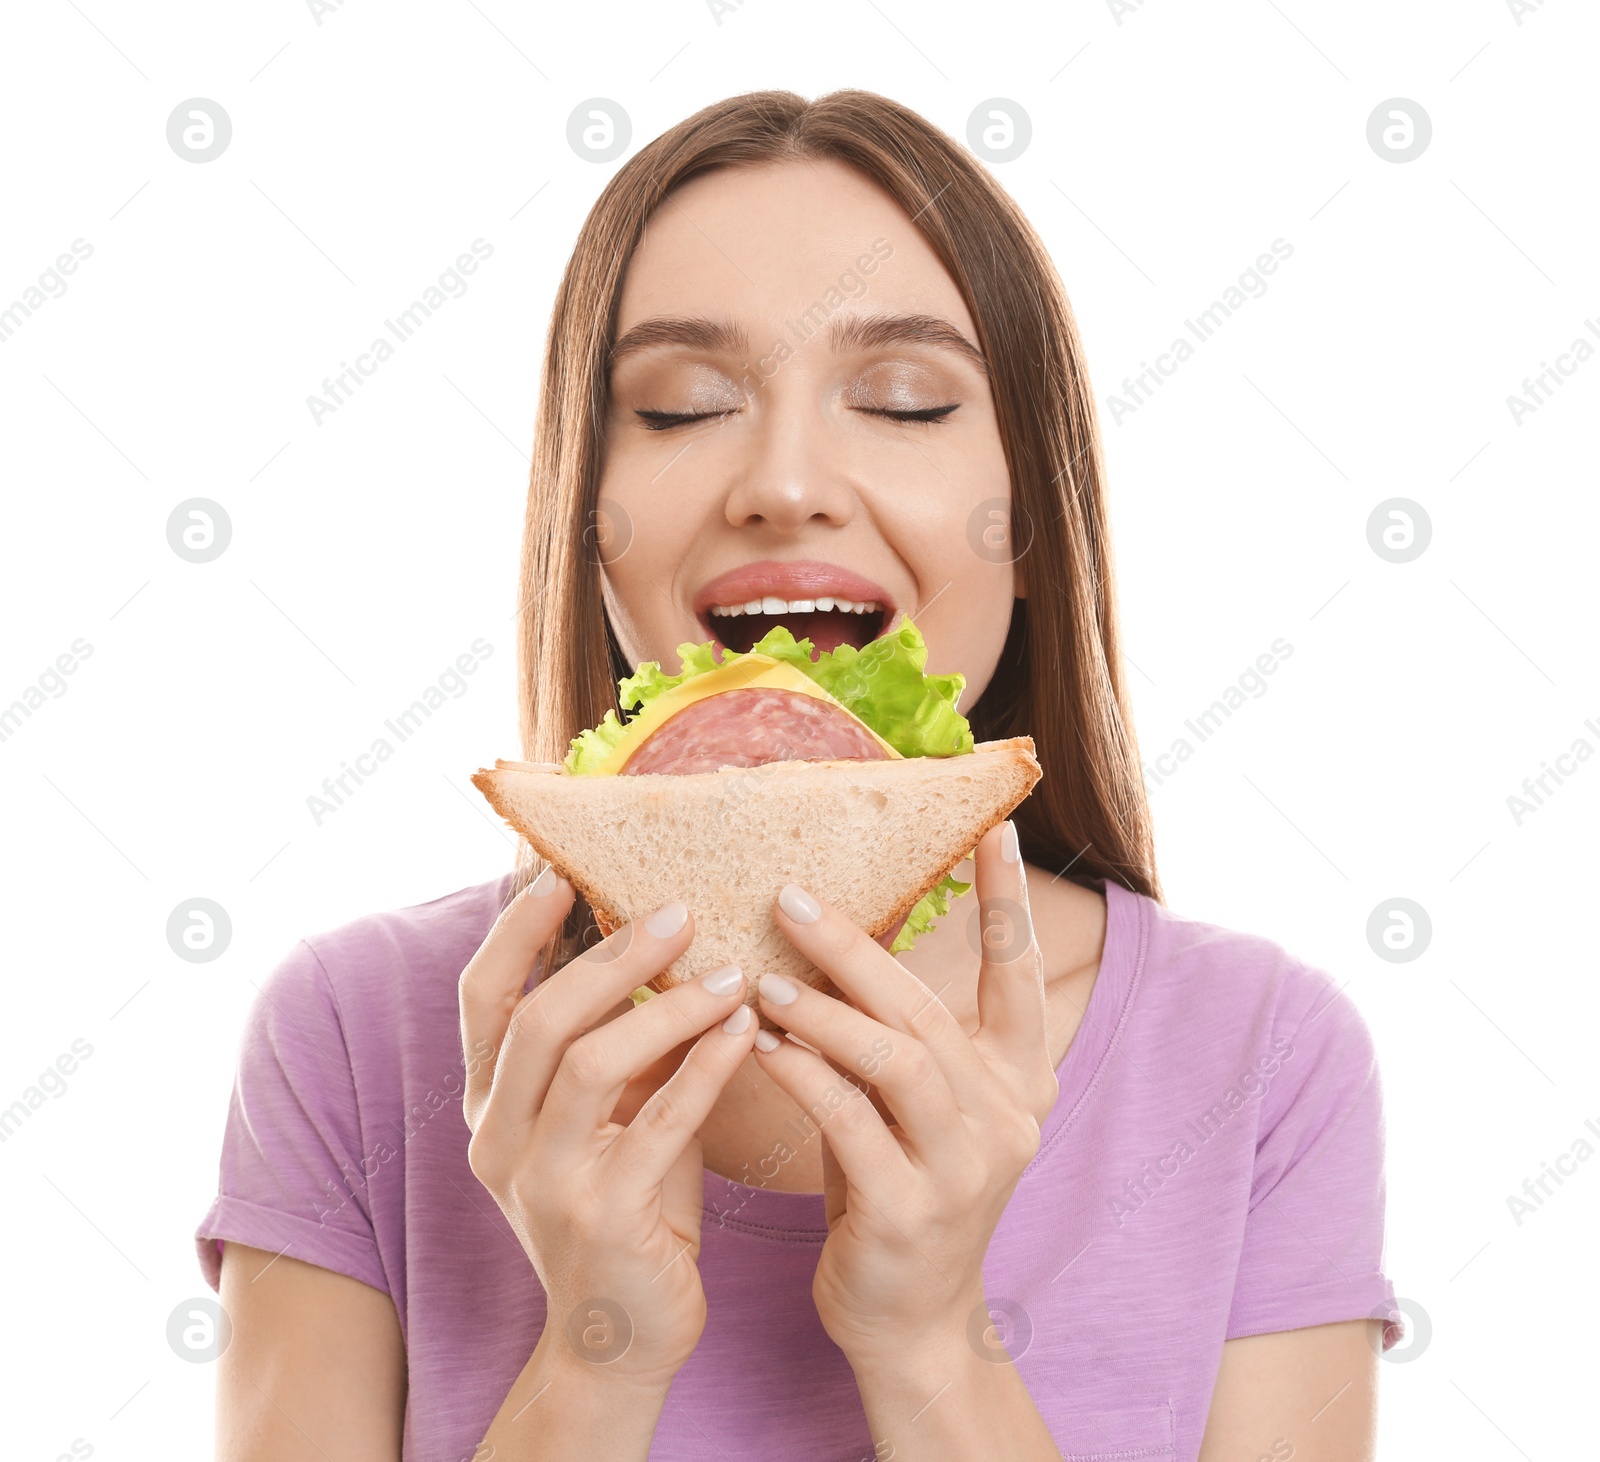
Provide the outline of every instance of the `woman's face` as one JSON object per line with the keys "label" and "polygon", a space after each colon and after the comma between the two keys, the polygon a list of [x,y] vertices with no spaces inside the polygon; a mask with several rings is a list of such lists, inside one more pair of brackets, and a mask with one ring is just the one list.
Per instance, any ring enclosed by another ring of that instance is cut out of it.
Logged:
{"label": "woman's face", "polygon": [[661,205],[630,263],[620,304],[600,488],[605,601],[630,663],[653,659],[674,670],[678,643],[710,639],[743,652],[777,622],[826,651],[845,641],[860,646],[910,615],[930,645],[928,672],[965,674],[964,710],[976,702],[999,660],[1020,583],[1004,537],[1010,486],[989,387],[972,320],[953,283],[904,211],[862,175],[828,160],[716,171],[686,184]]}

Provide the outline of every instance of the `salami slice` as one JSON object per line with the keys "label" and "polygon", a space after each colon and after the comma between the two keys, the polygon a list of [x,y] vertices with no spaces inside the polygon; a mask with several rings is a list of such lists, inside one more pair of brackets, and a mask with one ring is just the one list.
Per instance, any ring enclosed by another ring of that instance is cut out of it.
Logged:
{"label": "salami slice", "polygon": [[766,687],[746,687],[709,696],[671,717],[639,746],[620,770],[622,775],[648,773],[689,774],[789,760],[888,759],[888,754],[857,720],[826,700],[796,691]]}

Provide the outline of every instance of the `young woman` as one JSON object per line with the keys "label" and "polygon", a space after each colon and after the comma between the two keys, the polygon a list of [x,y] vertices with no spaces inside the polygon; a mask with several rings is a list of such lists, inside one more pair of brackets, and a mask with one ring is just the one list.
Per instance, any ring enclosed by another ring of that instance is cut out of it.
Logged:
{"label": "young woman", "polygon": [[[302,941],[271,977],[246,1032],[216,1202],[198,1232],[202,1261],[233,1323],[220,1371],[220,1456],[254,1459],[800,1459],[1289,1458],[1353,1462],[1373,1455],[1377,1358],[1400,1322],[1383,1268],[1381,1091],[1366,1026],[1332,981],[1267,941],[1176,916],[1161,904],[1140,765],[1122,683],[1106,505],[1089,380],[1068,306],[1043,246],[990,176],[923,119],[879,97],[847,91],[809,103],[785,92],[741,96],[698,113],[642,150],[609,184],[581,232],[552,315],[525,532],[521,631],[524,755],[552,762],[615,701],[615,678],[692,640],[744,649],[776,621],[823,647],[868,640],[911,616],[931,646],[930,671],[966,675],[965,711],[979,740],[1030,733],[1045,775],[1031,797],[975,851],[975,890],[901,958],[799,887],[774,890],[777,923],[843,998],[746,970],[722,971],[633,1006],[627,996],[689,947],[695,912],[676,902],[601,941],[570,885],[528,861],[503,879]],[[1008,945],[969,940],[978,903],[1015,911]],[[759,1031],[741,1003],[750,981],[788,1042]],[[713,612],[761,599],[760,615]]]}

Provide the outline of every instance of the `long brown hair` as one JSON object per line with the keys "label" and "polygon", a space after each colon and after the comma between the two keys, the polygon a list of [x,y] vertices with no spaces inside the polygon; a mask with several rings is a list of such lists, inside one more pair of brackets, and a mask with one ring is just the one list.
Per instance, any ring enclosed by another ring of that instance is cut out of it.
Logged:
{"label": "long brown hair", "polygon": [[[1067,298],[1045,248],[1013,201],[969,155],[915,112],[873,93],[847,89],[811,101],[781,90],[746,94],[706,107],[651,142],[616,173],[586,218],[556,297],[547,340],[522,548],[518,644],[521,733],[525,759],[558,763],[576,735],[617,705],[616,680],[631,672],[603,611],[596,534],[607,525],[597,509],[611,346],[624,273],[648,221],[672,189],[715,168],[830,158],[860,171],[900,204],[962,292],[984,352],[1011,483],[1012,527],[1027,597],[1015,600],[1007,641],[991,682],[967,713],[976,740],[1032,735],[1044,777],[1015,815],[1024,859],[1081,883],[1104,878],[1159,900],[1152,825],[1122,667],[1099,431],[1082,346]],[[551,970],[598,936],[581,900],[542,965]],[[523,843],[514,887],[525,885],[542,865]]]}

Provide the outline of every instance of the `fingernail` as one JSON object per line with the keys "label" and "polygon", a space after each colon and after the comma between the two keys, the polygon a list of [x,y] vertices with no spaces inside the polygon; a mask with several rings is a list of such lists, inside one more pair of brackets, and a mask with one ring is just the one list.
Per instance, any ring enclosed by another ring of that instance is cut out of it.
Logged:
{"label": "fingernail", "polygon": [[780,1041],[773,1033],[765,1030],[759,1030],[755,1037],[755,1047],[763,1053],[769,1053],[779,1047]]}
{"label": "fingernail", "polygon": [[559,877],[553,868],[547,866],[527,888],[526,892],[529,897],[538,898],[546,897],[554,891],[559,881]]}
{"label": "fingernail", "polygon": [[1002,824],[1001,849],[1002,860],[1007,863],[1014,863],[1020,860],[1020,852],[1017,832],[1014,823],[1008,819]]}
{"label": "fingernail", "polygon": [[790,883],[785,885],[780,892],[779,903],[785,914],[797,923],[808,923],[816,921],[820,916],[820,905],[808,892],[796,884]]}
{"label": "fingernail", "polygon": [[795,985],[783,976],[771,972],[760,976],[759,987],[761,996],[774,1005],[786,1005],[795,1001],[799,992]]}
{"label": "fingernail", "polygon": [[664,906],[646,918],[644,922],[647,932],[658,938],[665,938],[676,934],[683,926],[687,917],[687,907],[681,902],[675,901]]}
{"label": "fingernail", "polygon": [[736,965],[729,965],[713,971],[701,977],[701,983],[708,992],[715,995],[725,995],[745,985],[745,979],[741,968]]}
{"label": "fingernail", "polygon": [[721,1029],[728,1034],[740,1034],[748,1027],[751,1017],[751,1008],[747,1005],[741,1005],[722,1022]]}

